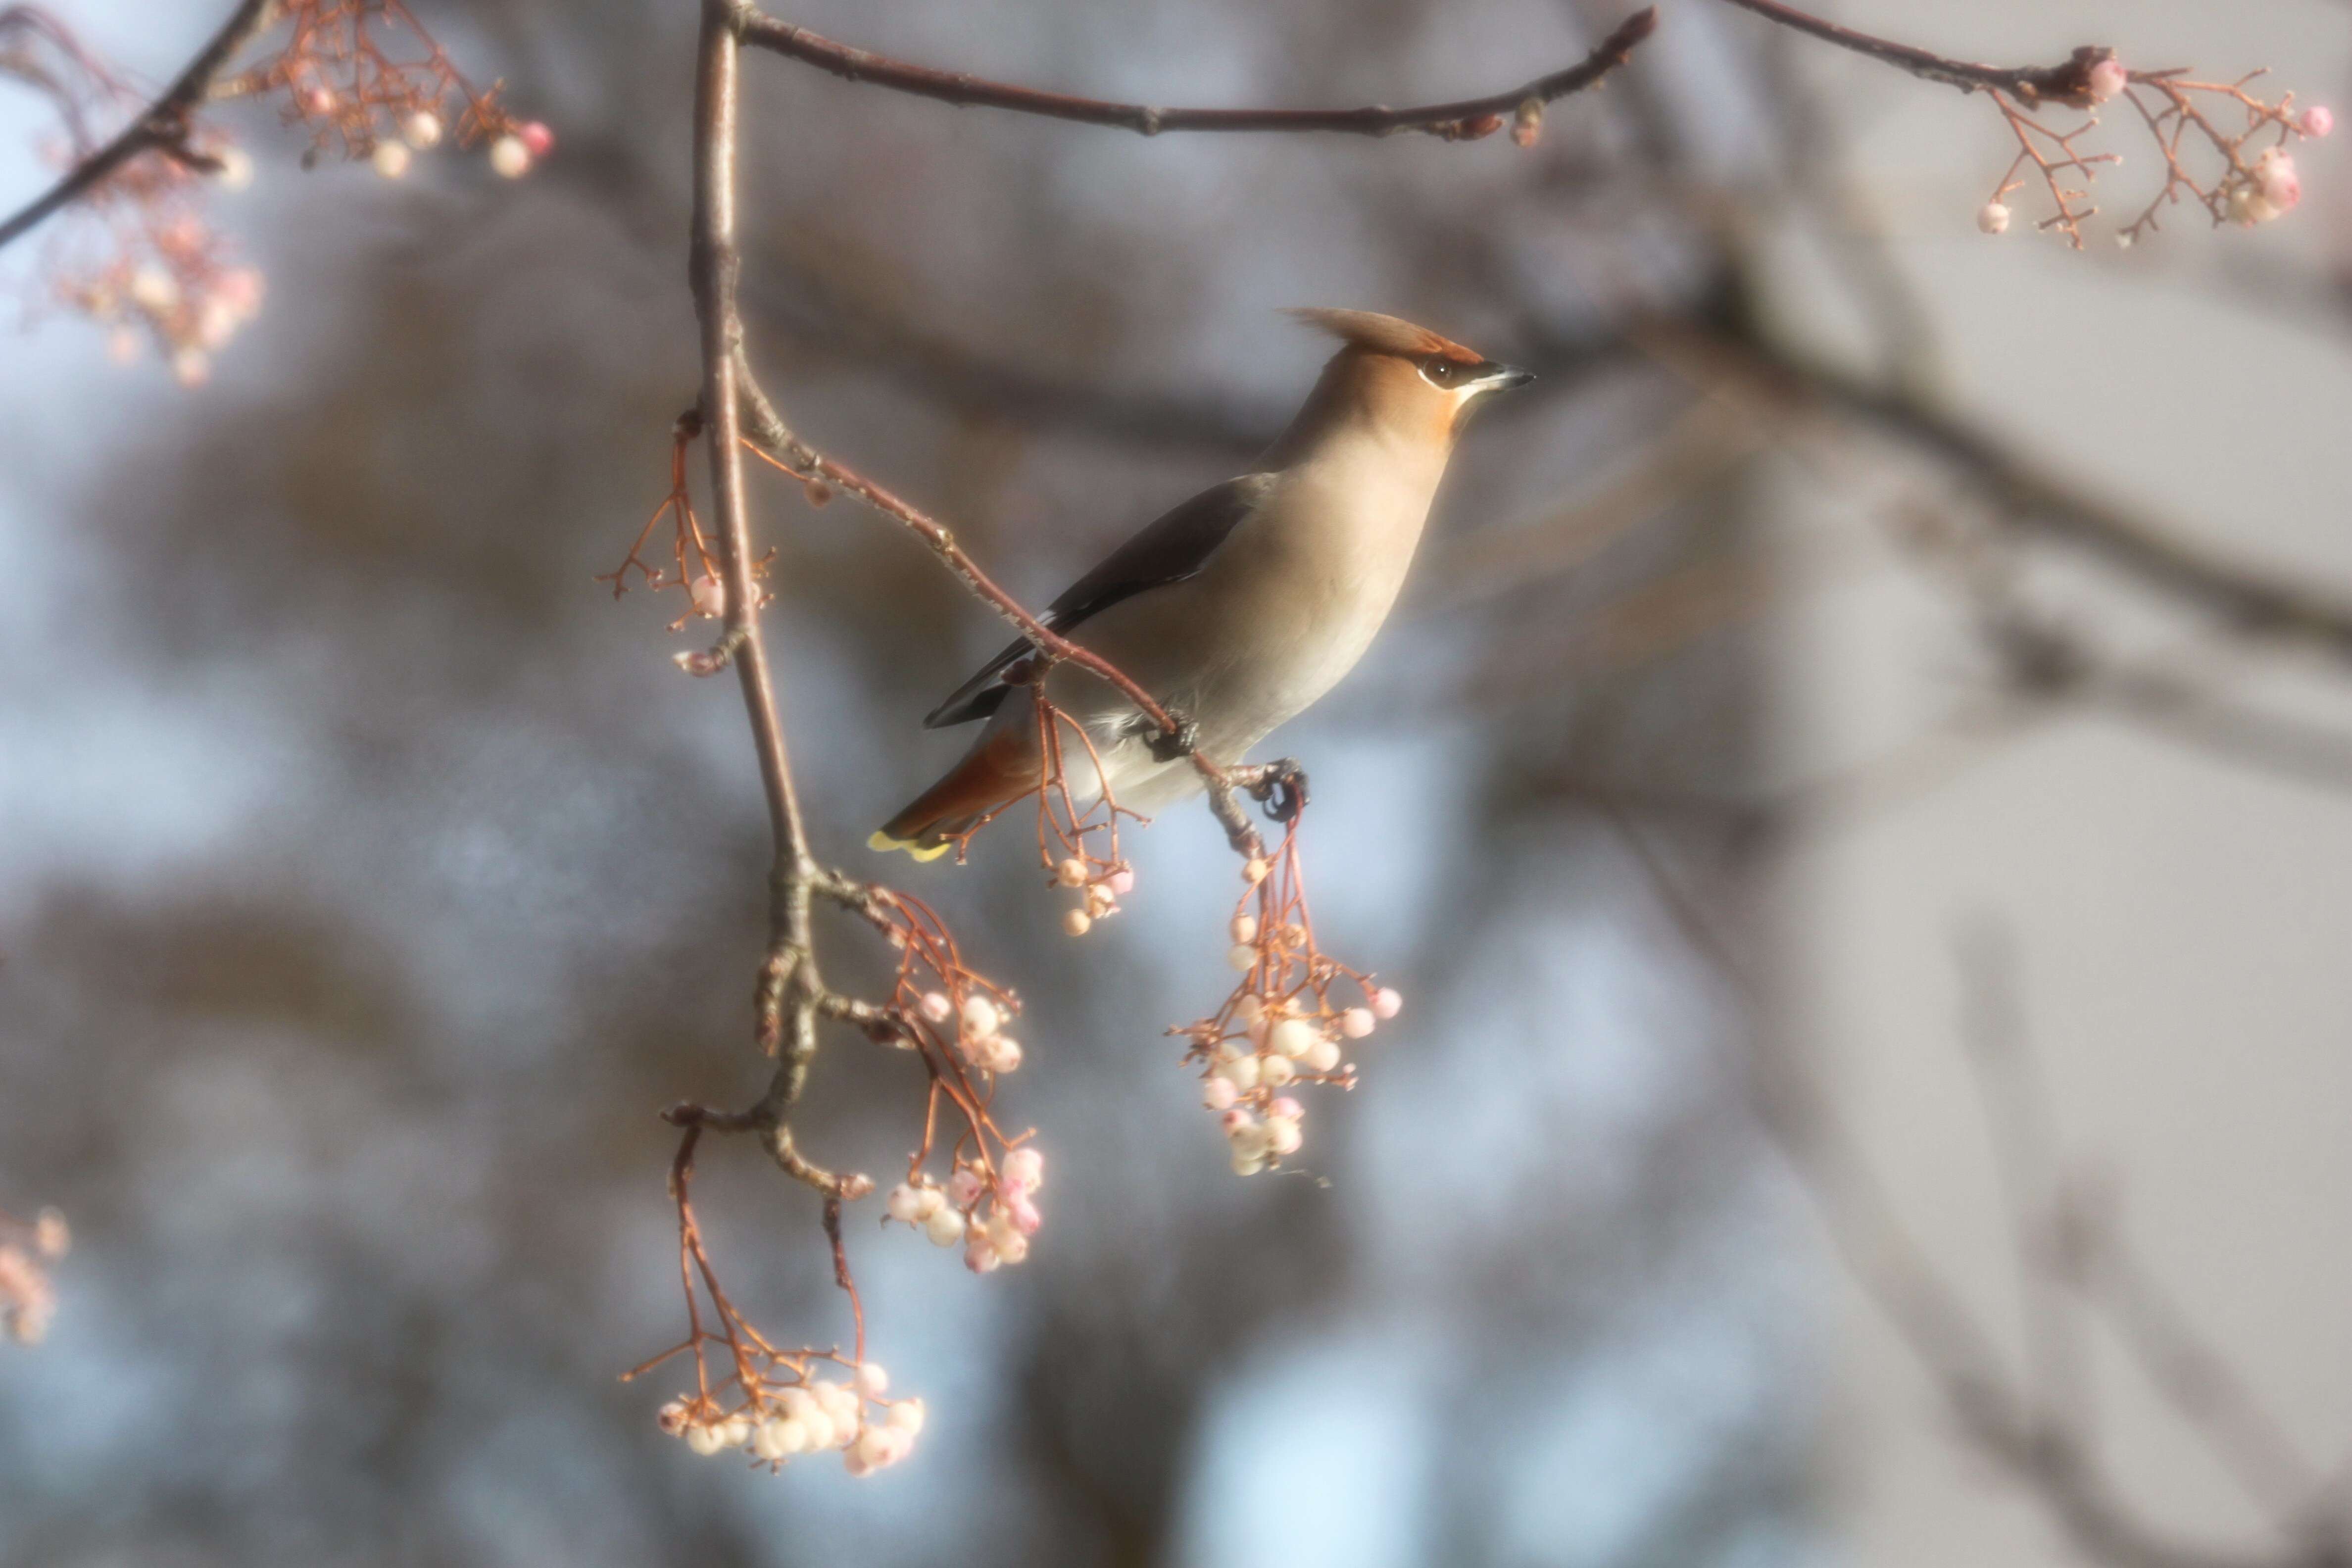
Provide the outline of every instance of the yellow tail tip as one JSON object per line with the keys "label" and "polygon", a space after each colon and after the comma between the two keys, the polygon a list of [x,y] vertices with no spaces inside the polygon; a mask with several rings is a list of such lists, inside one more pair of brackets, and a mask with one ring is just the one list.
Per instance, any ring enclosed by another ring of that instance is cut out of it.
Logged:
{"label": "yellow tail tip", "polygon": [[918,862],[929,862],[945,854],[953,847],[948,840],[928,847],[920,847],[912,841],[897,838],[878,830],[870,836],[867,844],[871,850],[886,853],[895,850],[903,850]]}

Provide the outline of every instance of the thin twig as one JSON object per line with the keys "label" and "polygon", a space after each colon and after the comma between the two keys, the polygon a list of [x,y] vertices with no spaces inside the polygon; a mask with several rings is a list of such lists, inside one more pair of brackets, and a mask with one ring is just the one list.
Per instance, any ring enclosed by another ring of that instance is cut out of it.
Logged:
{"label": "thin twig", "polygon": [[107,144],[79,161],[48,190],[0,224],[0,248],[6,246],[110,177],[118,168],[145,152],[157,151],[208,173],[217,168],[216,162],[187,147],[188,116],[207,96],[214,81],[238,51],[275,19],[277,0],[244,0],[221,28],[163,93]]}
{"label": "thin twig", "polygon": [[1726,0],[1730,4],[1770,21],[1931,81],[1964,91],[2005,91],[2029,103],[2050,100],[2087,108],[2090,68],[2111,55],[2111,50],[2090,47],[2078,48],[2067,61],[2050,67],[1998,67],[1964,61],[1843,26],[1777,0]]}
{"label": "thin twig", "polygon": [[1628,16],[1580,63],[1510,90],[1475,99],[1400,109],[1374,106],[1343,109],[1229,109],[1169,108],[1058,94],[925,67],[833,42],[805,28],[755,13],[744,16],[742,42],[793,58],[848,80],[963,106],[992,108],[1153,135],[1168,132],[1333,132],[1379,136],[1410,129],[1460,140],[1489,134],[1530,100],[1539,105],[1592,86],[1625,62],[1656,26],[1655,11],[1646,7]]}

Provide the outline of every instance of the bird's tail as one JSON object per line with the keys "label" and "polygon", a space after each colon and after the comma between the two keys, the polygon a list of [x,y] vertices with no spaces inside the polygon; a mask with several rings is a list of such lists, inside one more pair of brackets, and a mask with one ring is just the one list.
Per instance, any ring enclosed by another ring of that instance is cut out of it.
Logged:
{"label": "bird's tail", "polygon": [[882,851],[905,848],[917,860],[930,860],[947,852],[956,839],[990,814],[1038,786],[1043,767],[1034,735],[1025,723],[991,727],[951,770],[868,837],[869,847]]}

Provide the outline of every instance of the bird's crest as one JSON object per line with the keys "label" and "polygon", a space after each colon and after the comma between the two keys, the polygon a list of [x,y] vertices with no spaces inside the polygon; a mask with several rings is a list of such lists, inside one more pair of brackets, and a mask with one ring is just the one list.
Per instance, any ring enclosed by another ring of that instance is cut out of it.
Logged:
{"label": "bird's crest", "polygon": [[1469,364],[1484,363],[1484,356],[1435,332],[1395,317],[1370,311],[1323,308],[1290,308],[1286,313],[1348,343],[1378,353],[1412,358],[1437,356]]}

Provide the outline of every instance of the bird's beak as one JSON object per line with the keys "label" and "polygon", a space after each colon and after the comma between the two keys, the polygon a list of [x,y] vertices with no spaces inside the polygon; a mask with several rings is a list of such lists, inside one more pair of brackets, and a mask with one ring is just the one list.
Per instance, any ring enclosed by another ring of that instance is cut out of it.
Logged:
{"label": "bird's beak", "polygon": [[1508,391],[1528,385],[1538,379],[1533,372],[1520,367],[1497,363],[1489,376],[1484,379],[1489,390],[1496,392]]}

